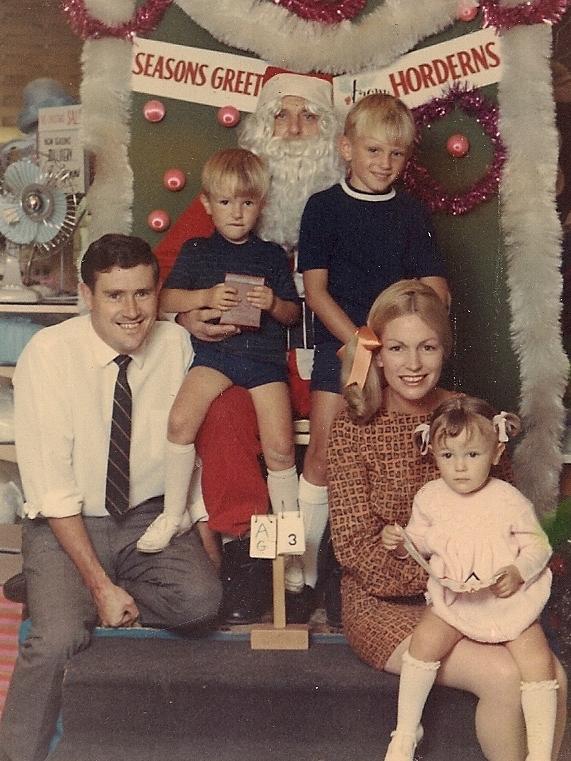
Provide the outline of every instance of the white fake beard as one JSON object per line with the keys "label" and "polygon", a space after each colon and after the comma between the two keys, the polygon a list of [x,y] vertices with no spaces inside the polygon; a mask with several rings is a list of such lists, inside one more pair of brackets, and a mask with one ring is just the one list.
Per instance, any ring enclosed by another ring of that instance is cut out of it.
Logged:
{"label": "white fake beard", "polygon": [[337,150],[330,137],[321,136],[313,139],[288,140],[281,138],[272,138],[263,153],[268,163],[271,176],[271,186],[263,209],[258,227],[258,233],[263,239],[275,242],[283,246],[288,252],[297,246],[302,213],[308,199],[312,194],[330,187],[341,179],[343,172]]}
{"label": "white fake beard", "polygon": [[297,245],[302,212],[310,195],[327,188],[339,181],[344,176],[340,159],[331,136],[319,136],[315,138],[291,140],[272,136],[265,146],[259,148],[256,152],[265,158],[268,164],[271,176],[271,186],[261,216],[257,231],[261,238],[281,244],[289,252]]}

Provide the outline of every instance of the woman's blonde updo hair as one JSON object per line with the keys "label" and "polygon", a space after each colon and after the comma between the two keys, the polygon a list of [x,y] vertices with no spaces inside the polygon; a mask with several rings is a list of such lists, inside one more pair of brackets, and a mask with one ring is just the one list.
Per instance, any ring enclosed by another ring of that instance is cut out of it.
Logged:
{"label": "woman's blonde updo hair", "polygon": [[[367,325],[380,340],[387,324],[399,317],[415,314],[436,333],[442,345],[445,359],[449,356],[452,348],[452,334],[447,309],[433,289],[418,280],[402,280],[386,288],[376,299],[369,312]],[[349,415],[354,422],[361,424],[367,423],[381,407],[383,383],[382,372],[373,359],[363,389],[356,384],[344,387],[350,375],[358,339],[355,335],[344,349],[342,355],[341,381],[343,390],[343,395],[347,402]]]}

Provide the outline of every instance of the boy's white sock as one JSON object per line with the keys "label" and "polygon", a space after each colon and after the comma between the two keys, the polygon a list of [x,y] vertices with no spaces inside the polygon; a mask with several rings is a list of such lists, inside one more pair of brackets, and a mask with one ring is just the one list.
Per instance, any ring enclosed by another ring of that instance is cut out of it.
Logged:
{"label": "boy's white sock", "polygon": [[297,499],[298,495],[298,479],[296,467],[293,466],[285,470],[276,471],[267,469],[267,484],[273,513],[276,514],[282,511],[296,511],[298,507]]}
{"label": "boy's white sock", "polygon": [[185,512],[189,488],[193,473],[196,456],[194,443],[182,445],[167,441],[165,453],[165,485],[164,514],[179,521]]}
{"label": "boy's white sock", "polygon": [[527,740],[528,752],[527,761],[551,761],[557,709],[557,695],[558,683],[556,679],[537,682],[521,682],[521,699],[527,734]]}
{"label": "boy's white sock", "polygon": [[[296,467],[292,467],[282,471],[272,471],[268,469],[267,484],[273,513],[276,514],[282,511],[298,511],[298,479]],[[302,563],[300,556],[292,556],[286,557],[285,580],[285,589],[291,592],[300,592],[304,586],[304,577]]]}
{"label": "boy's white sock", "polygon": [[408,649],[403,655],[399,687],[397,723],[396,734],[409,734],[414,736],[420,723],[425,703],[436,678],[438,669],[441,661],[428,662],[419,660],[410,655]]}
{"label": "boy's white sock", "polygon": [[299,479],[299,494],[298,501],[304,524],[306,550],[303,556],[303,563],[305,584],[314,588],[317,582],[318,570],[318,552],[328,519],[328,494],[327,487],[311,484],[301,475]]}

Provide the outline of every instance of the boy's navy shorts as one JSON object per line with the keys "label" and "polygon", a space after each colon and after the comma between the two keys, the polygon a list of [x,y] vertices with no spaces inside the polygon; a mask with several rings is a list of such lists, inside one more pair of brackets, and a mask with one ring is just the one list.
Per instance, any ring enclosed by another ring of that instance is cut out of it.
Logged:
{"label": "boy's navy shorts", "polygon": [[234,385],[249,389],[275,382],[287,382],[287,372],[285,362],[283,366],[270,362],[265,362],[238,354],[220,351],[212,347],[205,347],[201,346],[195,356],[191,368],[202,366],[210,368],[218,371],[231,380]]}
{"label": "boy's navy shorts", "polygon": [[341,363],[336,353],[340,347],[341,343],[327,343],[316,345],[314,349],[313,366],[310,385],[310,391],[324,391],[341,394],[341,386],[340,375]]}

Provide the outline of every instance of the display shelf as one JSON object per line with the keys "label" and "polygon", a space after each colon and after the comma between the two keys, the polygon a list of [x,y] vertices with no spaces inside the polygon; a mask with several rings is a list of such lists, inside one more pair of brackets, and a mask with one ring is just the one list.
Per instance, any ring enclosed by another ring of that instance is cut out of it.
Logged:
{"label": "display shelf", "polygon": [[[56,302],[46,303],[47,302],[31,303],[14,303],[0,302],[0,314],[9,315],[38,315],[42,324],[52,324],[54,320],[59,322],[58,315],[61,315],[64,320],[79,313],[78,302],[71,303]],[[0,461],[4,461],[17,463],[16,452],[14,444],[10,442],[2,442],[0,445]],[[7,364],[8,365],[0,365],[0,380],[5,379],[11,380],[16,366]],[[48,315],[44,320],[40,319],[42,315]]]}
{"label": "display shelf", "polygon": [[38,303],[28,304],[6,303],[0,303],[0,313],[21,314],[79,314],[78,303]]}
{"label": "display shelf", "polygon": [[16,450],[14,444],[3,443],[5,444],[0,444],[0,461],[4,461],[16,463],[17,462],[16,455]]}

